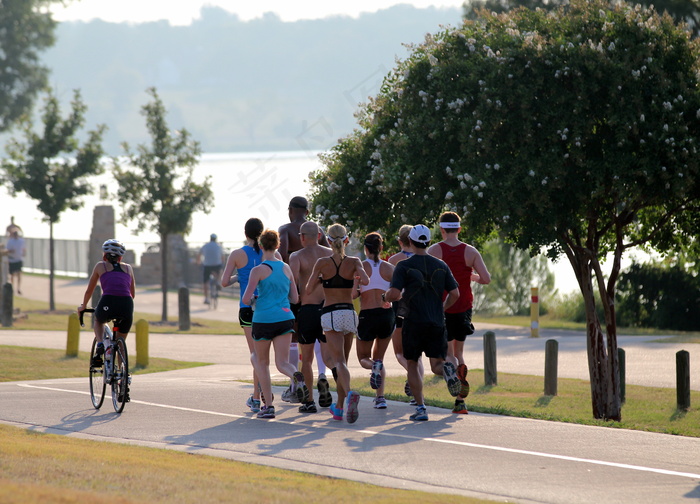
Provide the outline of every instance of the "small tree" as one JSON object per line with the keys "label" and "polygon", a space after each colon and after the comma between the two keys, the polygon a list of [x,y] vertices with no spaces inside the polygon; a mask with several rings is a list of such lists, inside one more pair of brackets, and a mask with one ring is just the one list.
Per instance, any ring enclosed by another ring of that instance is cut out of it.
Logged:
{"label": "small tree", "polygon": [[[480,20],[430,36],[387,76],[377,97],[358,113],[360,128],[323,158],[328,169],[312,176],[316,217],[327,223],[337,215],[367,229],[395,230],[400,224],[433,221],[445,207],[462,213],[469,232],[484,235],[499,228],[509,241],[536,254],[544,248],[552,259],[565,255],[573,268],[586,305],[588,357],[594,418],[620,420],[621,414],[614,298],[623,253],[643,243],[663,252],[693,239],[700,212],[700,168],[697,149],[700,138],[699,46],[686,31],[650,9],[601,1],[572,0],[570,5],[550,12],[521,9],[498,15],[484,12]],[[606,278],[600,266],[610,252],[613,256],[611,272]],[[595,290],[600,294],[605,318],[596,316]]]}
{"label": "small tree", "polygon": [[84,116],[87,109],[81,98],[80,93],[76,90],[73,97],[71,114],[65,119],[61,118],[58,100],[53,93],[49,93],[43,113],[43,134],[34,133],[28,118],[21,123],[25,138],[23,142],[15,139],[11,140],[6,148],[9,158],[2,163],[5,178],[8,183],[11,194],[22,192],[39,202],[38,207],[49,224],[49,259],[50,281],[49,298],[50,310],[55,310],[54,291],[54,248],[53,227],[65,210],[79,210],[83,205],[82,197],[92,192],[92,187],[87,181],[88,176],[101,174],[105,168],[99,163],[103,153],[101,142],[105,126],[101,125],[89,132],[87,141],[80,147],[77,137],[78,131],[84,124]]}
{"label": "small tree", "polygon": [[201,152],[198,142],[191,139],[189,132],[184,129],[173,132],[168,128],[165,118],[166,110],[154,87],[146,90],[152,98],[151,102],[143,106],[141,112],[146,118],[146,125],[151,138],[151,146],[139,145],[134,153],[127,144],[123,144],[129,168],[115,166],[115,175],[121,187],[118,196],[127,220],[136,220],[136,233],[140,232],[147,228],[158,233],[160,240],[162,275],[162,321],[167,323],[168,255],[168,236],[172,234],[184,234],[190,231],[193,212],[200,210],[208,212],[213,202],[213,194],[208,177],[202,185],[193,181],[193,171]]}

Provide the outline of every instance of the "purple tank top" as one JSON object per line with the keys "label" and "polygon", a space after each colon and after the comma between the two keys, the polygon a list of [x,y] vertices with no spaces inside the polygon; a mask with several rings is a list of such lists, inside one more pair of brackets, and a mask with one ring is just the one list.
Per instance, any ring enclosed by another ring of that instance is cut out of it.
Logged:
{"label": "purple tank top", "polygon": [[131,276],[130,274],[120,270],[113,270],[104,273],[99,277],[103,295],[127,296],[131,297]]}

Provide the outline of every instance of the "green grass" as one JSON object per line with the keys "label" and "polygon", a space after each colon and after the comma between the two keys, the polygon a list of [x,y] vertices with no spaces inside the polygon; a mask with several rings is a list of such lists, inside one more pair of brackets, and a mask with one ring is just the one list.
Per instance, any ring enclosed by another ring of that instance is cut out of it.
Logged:
{"label": "green grass", "polygon": [[[64,350],[44,349],[0,345],[0,382],[38,380],[83,377],[87,377],[87,372],[89,356],[88,352],[79,352],[78,357],[66,357]],[[149,366],[145,368],[134,366],[130,371],[134,374],[142,374],[160,372],[208,365],[204,363],[178,361],[160,358],[149,358]]]}
{"label": "green grass", "polygon": [[[558,396],[544,396],[544,377],[498,373],[498,386],[485,386],[483,370],[470,369],[468,377],[472,388],[466,402],[469,411],[562,422],[646,431],[694,437],[700,437],[700,392],[691,390],[691,407],[689,411],[679,411],[676,406],[676,389],[626,385],[626,402],[622,407],[622,422],[607,422],[593,419],[589,381],[574,379],[558,379]],[[425,402],[429,405],[452,409],[455,399],[448,394],[443,378],[427,372],[424,389]],[[390,400],[409,401],[403,392],[405,378],[388,376],[385,387],[385,396]],[[373,396],[375,392],[370,389],[367,378],[352,379],[352,388],[362,394]]]}
{"label": "green grass", "polygon": [[[658,342],[677,343],[675,342],[700,343],[700,332],[691,332],[664,330],[649,328],[639,328],[617,327],[618,335],[634,336],[667,335],[675,336],[675,338],[664,338]],[[531,325],[531,320],[529,316],[509,316],[474,316],[474,323],[497,324],[529,328]],[[554,318],[548,315],[544,315],[539,318],[539,327],[542,329],[586,331],[586,324]]]}
{"label": "green grass", "polygon": [[392,489],[355,482],[260,466],[217,458],[183,453],[166,450],[114,444],[107,449],[103,443],[41,433],[0,424],[0,502],[7,504],[83,503],[88,502],[97,504],[142,502],[175,504],[228,503],[247,504],[268,503],[303,504],[325,500],[338,504],[352,504],[369,500],[374,504],[440,504],[446,502],[461,504],[474,504],[491,502],[458,496]]}
{"label": "green grass", "polygon": [[[21,297],[15,297],[14,308],[19,310],[19,316],[10,328],[0,327],[0,329],[41,330],[67,330],[69,315],[75,312],[75,307],[63,304],[56,304],[56,311],[48,311],[46,302],[26,299]],[[244,334],[237,320],[221,321],[196,318],[191,318],[191,328],[187,331],[180,331],[177,316],[168,316],[168,323],[162,323],[160,315],[140,312],[134,312],[134,323],[142,319],[149,322],[149,333],[214,334]],[[87,326],[82,330],[89,330]]]}

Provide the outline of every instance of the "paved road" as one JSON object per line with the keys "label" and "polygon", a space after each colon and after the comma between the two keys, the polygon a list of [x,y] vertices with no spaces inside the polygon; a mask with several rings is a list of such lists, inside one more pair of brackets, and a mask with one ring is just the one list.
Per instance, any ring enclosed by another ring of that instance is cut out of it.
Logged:
{"label": "paved road", "polygon": [[[361,400],[359,421],[353,425],[333,421],[325,410],[310,416],[299,415],[295,406],[276,401],[278,416],[273,422],[253,418],[243,405],[252,386],[234,380],[250,376],[246,346],[241,336],[151,335],[151,355],[217,363],[208,367],[134,377],[133,400],[122,415],[116,415],[107,403],[97,412],[91,407],[85,379],[50,380],[0,384],[0,421],[36,430],[105,441],[125,442],[217,456],[401,488],[446,492],[513,502],[579,503],[600,502],[671,503],[700,501],[700,439],[478,414],[454,415],[445,409],[429,408],[430,422],[416,424],[407,419],[413,409],[404,403],[391,402],[387,411],[373,410],[368,397]],[[545,332],[541,339],[530,339],[524,330],[494,326],[498,336],[499,370],[542,375],[544,341],[552,336],[560,341],[560,376],[586,377],[585,339],[581,334]],[[672,345],[646,343],[647,338],[620,338],[627,349],[629,381],[665,380],[664,374],[651,374],[666,353],[675,354]],[[65,347],[65,332],[0,331],[0,343],[61,348]],[[476,337],[470,339],[467,354],[479,368],[482,327]],[[137,301],[141,310],[148,293],[138,293]],[[386,365],[393,375],[399,369],[390,358]],[[73,298],[73,291],[61,292],[60,299]],[[90,338],[83,336],[80,347],[87,348]],[[362,372],[352,359],[352,372]]]}

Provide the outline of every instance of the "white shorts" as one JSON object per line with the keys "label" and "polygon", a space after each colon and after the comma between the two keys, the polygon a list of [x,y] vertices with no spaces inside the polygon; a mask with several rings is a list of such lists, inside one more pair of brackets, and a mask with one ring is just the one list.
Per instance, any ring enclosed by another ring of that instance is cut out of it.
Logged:
{"label": "white shorts", "polygon": [[333,331],[345,334],[350,333],[357,333],[358,317],[352,304],[337,304],[322,308],[321,323],[324,332]]}

